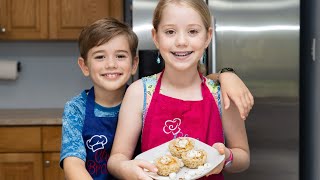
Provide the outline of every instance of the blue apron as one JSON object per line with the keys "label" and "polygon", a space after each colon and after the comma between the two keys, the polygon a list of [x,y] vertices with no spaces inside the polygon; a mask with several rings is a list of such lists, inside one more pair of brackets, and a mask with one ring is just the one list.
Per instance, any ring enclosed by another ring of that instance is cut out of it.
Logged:
{"label": "blue apron", "polygon": [[89,91],[87,98],[86,105],[86,110],[84,123],[83,130],[82,134],[86,149],[87,156],[86,157],[86,168],[94,180],[109,180],[114,179],[109,173],[107,169],[107,161],[108,161],[114,139],[118,119],[118,115],[115,117],[96,117],[94,114],[95,99],[94,90],[93,86]]}

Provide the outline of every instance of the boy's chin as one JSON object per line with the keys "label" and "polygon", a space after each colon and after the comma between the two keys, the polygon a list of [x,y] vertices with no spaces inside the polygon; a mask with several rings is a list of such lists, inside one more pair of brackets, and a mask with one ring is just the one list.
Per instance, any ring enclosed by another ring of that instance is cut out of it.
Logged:
{"label": "boy's chin", "polygon": [[127,84],[128,83],[123,83],[125,84],[110,84],[103,86],[103,89],[106,91],[120,91],[126,88]]}

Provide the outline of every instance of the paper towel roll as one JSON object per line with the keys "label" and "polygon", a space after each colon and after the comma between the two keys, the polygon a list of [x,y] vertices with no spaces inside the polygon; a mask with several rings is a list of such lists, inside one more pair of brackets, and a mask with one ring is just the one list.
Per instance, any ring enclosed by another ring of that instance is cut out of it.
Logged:
{"label": "paper towel roll", "polygon": [[20,66],[20,62],[19,61],[9,60],[0,60],[0,80],[13,80],[17,79],[21,68]]}

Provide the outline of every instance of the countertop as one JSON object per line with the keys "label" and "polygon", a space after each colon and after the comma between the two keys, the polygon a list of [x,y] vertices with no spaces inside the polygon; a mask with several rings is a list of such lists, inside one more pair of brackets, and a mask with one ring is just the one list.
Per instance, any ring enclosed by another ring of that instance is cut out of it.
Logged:
{"label": "countertop", "polygon": [[45,125],[61,125],[62,123],[62,117],[63,109],[0,109],[0,126],[24,126]]}

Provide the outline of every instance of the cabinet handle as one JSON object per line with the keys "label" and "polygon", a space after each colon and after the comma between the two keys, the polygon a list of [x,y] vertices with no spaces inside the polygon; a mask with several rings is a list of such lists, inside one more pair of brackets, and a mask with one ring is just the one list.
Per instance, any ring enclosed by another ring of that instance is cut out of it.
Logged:
{"label": "cabinet handle", "polygon": [[50,166],[50,162],[51,161],[47,160],[43,163],[45,163],[45,167],[49,167]]}
{"label": "cabinet handle", "polygon": [[0,27],[0,31],[1,33],[5,33],[6,29],[4,27]]}

